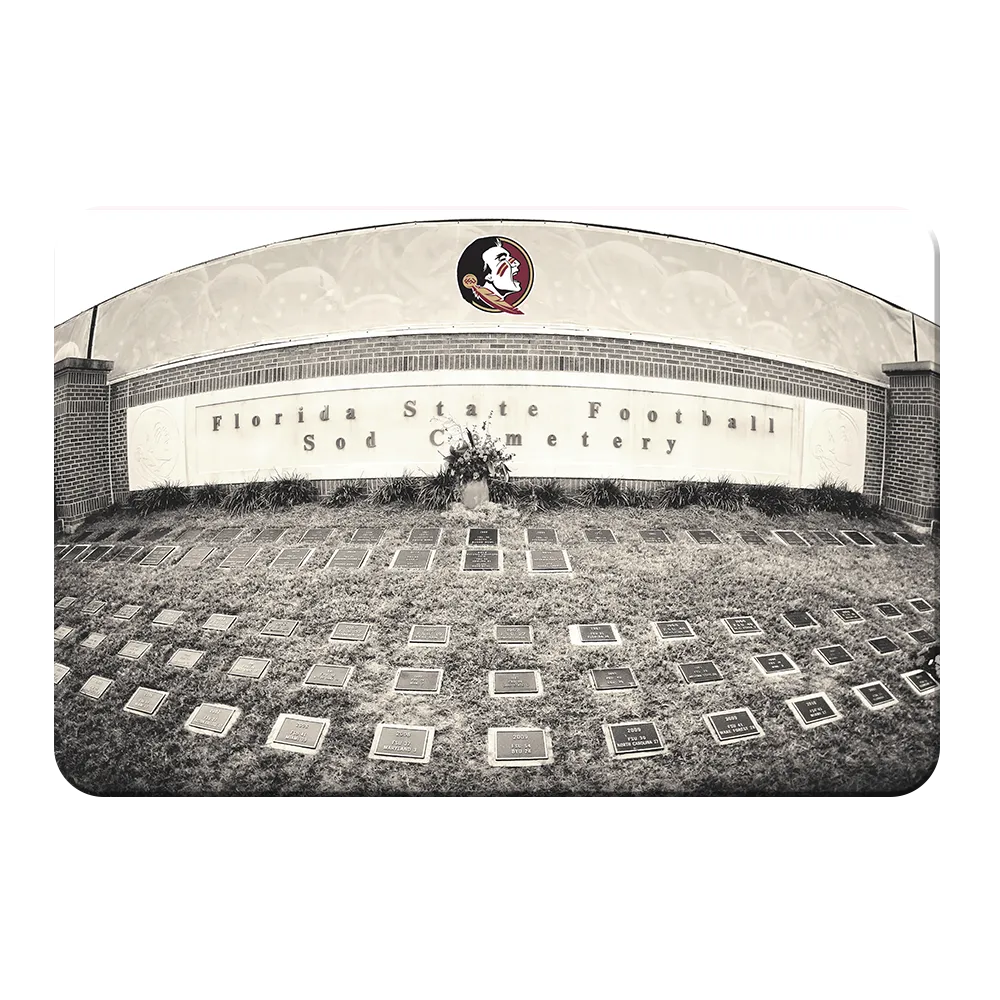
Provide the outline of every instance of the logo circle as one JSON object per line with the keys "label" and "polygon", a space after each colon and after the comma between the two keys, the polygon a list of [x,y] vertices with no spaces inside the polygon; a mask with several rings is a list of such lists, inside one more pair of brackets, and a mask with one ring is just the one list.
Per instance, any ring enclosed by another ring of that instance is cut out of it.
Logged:
{"label": "logo circle", "polygon": [[461,295],[470,304],[481,311],[496,314],[524,314],[519,307],[527,297],[533,285],[534,269],[530,256],[520,244],[507,237],[495,235],[482,237],[471,242],[463,251],[458,261],[456,277]]}
{"label": "logo circle", "polygon": [[141,413],[133,427],[129,442],[136,463],[145,475],[147,482],[153,484],[166,481],[178,465],[180,435],[174,418],[164,407],[152,406]]}

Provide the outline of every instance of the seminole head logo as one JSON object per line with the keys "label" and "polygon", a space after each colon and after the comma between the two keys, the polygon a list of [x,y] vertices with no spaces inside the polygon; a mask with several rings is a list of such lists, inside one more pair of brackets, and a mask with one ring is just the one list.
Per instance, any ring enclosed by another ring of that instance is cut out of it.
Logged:
{"label": "seminole head logo", "polygon": [[519,305],[529,294],[533,281],[533,265],[526,251],[514,241],[500,235],[478,238],[466,247],[458,262],[457,277],[461,294],[466,301],[484,312],[523,315]]}

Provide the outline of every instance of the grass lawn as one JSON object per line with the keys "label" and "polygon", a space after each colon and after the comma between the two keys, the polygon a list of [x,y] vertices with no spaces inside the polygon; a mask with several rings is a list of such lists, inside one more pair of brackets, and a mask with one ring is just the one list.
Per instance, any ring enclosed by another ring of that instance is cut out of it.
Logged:
{"label": "grass lawn", "polygon": [[[55,688],[55,753],[62,772],[75,787],[99,795],[468,795],[880,794],[910,791],[929,776],[938,758],[938,693],[919,697],[901,678],[920,650],[905,631],[924,628],[938,638],[938,613],[917,614],[906,599],[938,599],[938,544],[786,547],[770,533],[775,528],[843,530],[900,527],[891,521],[848,524],[835,515],[809,514],[769,520],[752,510],[733,515],[700,507],[670,511],[576,508],[518,516],[512,508],[440,512],[364,505],[334,509],[315,504],[233,520],[221,511],[190,509],[138,519],[118,513],[87,525],[90,535],[142,526],[136,544],[155,527],[170,528],[161,545],[192,527],[333,527],[332,535],[297,573],[267,568],[285,543],[268,543],[246,569],[220,569],[222,557],[245,539],[223,545],[198,568],[179,568],[175,558],[196,543],[187,542],[159,569],[120,561],[55,562],[55,597],[78,596],[73,607],[55,612],[55,623],[77,630],[55,646],[55,660],[71,670]],[[538,767],[492,767],[487,760],[487,730],[492,727],[538,727],[550,730],[554,762]],[[435,727],[429,763],[368,759],[376,724],[382,722]],[[281,712],[331,720],[320,752],[312,757],[264,746]],[[637,759],[611,758],[601,723],[654,720],[667,752]],[[526,573],[524,527],[553,527],[573,564],[570,578]],[[498,525],[505,566],[501,575],[459,572],[466,526]],[[388,569],[393,553],[417,524],[445,529],[429,573]],[[726,746],[714,741],[702,714],[749,706],[764,732],[761,739]],[[322,568],[356,527],[369,523],[386,528],[384,536],[361,571],[344,572]],[[544,693],[538,698],[498,698],[488,692],[488,672],[511,667],[540,670]],[[203,701],[238,707],[242,715],[224,738],[191,733],[182,724]],[[808,731],[801,729],[785,700],[820,691],[825,691],[844,718]],[[439,694],[397,694],[391,684],[399,667],[440,667],[444,678]],[[631,693],[596,693],[588,682],[590,667],[631,667],[641,687]],[[622,644],[587,648],[570,644],[570,624],[614,622]],[[305,688],[302,679],[315,662],[355,666],[344,690]],[[414,623],[450,624],[452,638],[446,648],[412,648],[406,638]],[[154,718],[128,714],[122,708],[139,685],[170,692]],[[715,659],[724,680],[690,687],[678,675],[678,663]],[[879,712],[864,707],[850,687],[882,680],[899,703]],[[496,624],[532,624],[534,645],[515,650],[495,644]],[[689,620],[697,638],[669,644],[656,638],[650,622],[667,619]],[[342,620],[373,623],[368,641],[354,645],[328,641],[335,623]],[[787,652],[801,672],[764,677],[751,654]],[[273,659],[261,680],[236,679],[225,672],[239,655]],[[765,635],[732,638],[720,619],[753,614]],[[290,638],[264,638],[258,633],[272,617],[301,620]],[[828,667],[813,649],[841,642],[856,659]],[[782,611],[809,609],[821,626],[795,631],[782,621]],[[165,665],[179,646],[207,651],[192,670]],[[114,681],[97,702],[78,692],[92,673]],[[206,632],[201,624],[216,611],[239,616],[227,633]],[[683,533],[688,528],[714,528],[724,543],[702,546]],[[877,635],[893,638],[902,651],[880,658],[866,643]],[[115,656],[132,639],[153,644],[137,662]],[[150,622],[165,607],[184,612],[177,625],[160,629]],[[618,544],[587,543],[585,528],[614,530]],[[867,621],[839,624],[832,608],[854,606]],[[639,530],[662,526],[671,538],[667,544],[643,542]],[[749,546],[737,532],[751,527],[766,535],[765,546]],[[884,620],[873,606],[894,602],[904,616]],[[130,622],[111,617],[124,604],[142,605]],[[96,650],[79,645],[91,630],[108,635]],[[82,611],[94,597],[107,603],[95,616]]]}

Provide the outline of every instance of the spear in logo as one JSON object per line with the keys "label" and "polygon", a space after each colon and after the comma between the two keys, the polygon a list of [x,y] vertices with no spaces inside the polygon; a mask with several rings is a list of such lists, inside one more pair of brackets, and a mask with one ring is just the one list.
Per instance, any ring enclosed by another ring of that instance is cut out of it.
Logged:
{"label": "spear in logo", "polygon": [[522,311],[516,307],[505,302],[503,298],[491,289],[487,287],[479,285],[476,278],[473,274],[466,274],[462,280],[463,286],[471,290],[476,297],[489,307],[511,314],[523,315]]}

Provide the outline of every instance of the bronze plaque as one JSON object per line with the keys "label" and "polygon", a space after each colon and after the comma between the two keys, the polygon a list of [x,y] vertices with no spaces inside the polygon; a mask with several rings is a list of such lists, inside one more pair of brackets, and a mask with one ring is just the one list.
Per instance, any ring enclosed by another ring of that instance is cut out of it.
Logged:
{"label": "bronze plaque", "polygon": [[106,602],[94,599],[84,605],[82,609],[81,609],[84,614],[95,615],[101,611],[106,606]]}
{"label": "bronze plaque", "polygon": [[371,553],[371,549],[361,548],[342,548],[335,551],[326,565],[325,569],[358,570],[364,565]]}
{"label": "bronze plaque", "polygon": [[117,610],[112,617],[119,620],[126,621],[130,621],[141,610],[141,606],[132,604],[126,604]]}
{"label": "bronze plaque", "polygon": [[618,540],[612,530],[601,528],[584,529],[584,534],[587,541],[594,543],[607,544],[616,544]]}
{"label": "bronze plaque", "polygon": [[270,619],[260,633],[261,636],[270,637],[290,637],[299,623],[299,620],[283,619]]}
{"label": "bronze plaque", "polygon": [[527,557],[529,570],[533,572],[560,573],[570,573],[570,566],[568,558],[564,550],[560,549],[529,550]]}
{"label": "bronze plaque", "polygon": [[716,664],[713,660],[695,662],[678,664],[678,669],[685,682],[693,685],[697,684],[717,682],[724,679]]}
{"label": "bronze plaque", "polygon": [[70,672],[69,668],[65,665],[54,661],[54,684],[58,685]]}
{"label": "bronze plaque", "polygon": [[307,686],[311,686],[331,688],[345,688],[351,672],[351,667],[321,663],[317,663],[311,667],[304,681]]}
{"label": "bronze plaque", "polygon": [[139,565],[145,567],[153,567],[161,565],[176,549],[176,546],[170,545],[159,545],[154,547],[139,561]]}
{"label": "bronze plaque", "polygon": [[201,628],[216,631],[228,631],[237,619],[237,615],[231,615],[219,613],[214,613],[207,619]]}
{"label": "bronze plaque", "polygon": [[762,634],[763,631],[751,616],[734,616],[723,619],[731,634],[736,635],[749,635]]}
{"label": "bronze plaque", "polygon": [[721,540],[717,534],[713,531],[708,529],[692,529],[687,532],[694,541],[700,544],[721,544]]}
{"label": "bronze plaque", "polygon": [[535,760],[548,760],[543,730],[512,730],[498,729],[496,736],[496,761]]}
{"label": "bronze plaque", "polygon": [[193,714],[186,724],[190,728],[220,734],[225,732],[236,713],[237,708],[211,703],[203,703]]}
{"label": "bronze plaque", "polygon": [[435,550],[422,548],[403,548],[396,551],[390,568],[395,569],[425,571],[429,570]]}
{"label": "bronze plaque", "polygon": [[841,645],[832,645],[819,648],[816,651],[824,661],[830,665],[838,665],[854,661],[854,657]]}
{"label": "bronze plaque", "polygon": [[183,615],[182,611],[171,609],[163,609],[152,620],[151,624],[158,626],[172,626],[176,624]]}
{"label": "bronze plaque", "polygon": [[723,744],[737,742],[762,736],[763,732],[748,709],[738,709],[710,713],[704,717],[707,724],[718,742]]}
{"label": "bronze plaque", "polygon": [[134,640],[130,640],[118,651],[116,655],[121,658],[131,660],[138,660],[152,647],[152,643]]}
{"label": "bronze plaque", "polygon": [[137,714],[149,716],[155,715],[167,696],[167,692],[139,686],[126,705],[124,710]]}
{"label": "bronze plaque", "polygon": [[406,541],[406,546],[435,548],[439,545],[443,529],[431,527],[413,527],[410,531]]}
{"label": "bronze plaque", "polygon": [[80,642],[81,647],[91,650],[97,649],[106,638],[106,634],[95,632],[91,632],[85,639]]}
{"label": "bronze plaque", "polygon": [[651,722],[635,722],[610,725],[609,729],[615,754],[645,753],[663,749],[664,745],[655,725]]}
{"label": "bronze plaque", "polygon": [[73,634],[75,630],[73,627],[62,625],[54,629],[54,641],[59,642],[66,640]]}
{"label": "bronze plaque", "polygon": [[92,675],[84,684],[80,689],[80,693],[95,700],[99,700],[103,696],[113,683],[112,680],[98,675]]}
{"label": "bronze plaque", "polygon": [[425,756],[428,734],[426,730],[422,729],[384,725],[379,734],[374,753],[379,756],[416,759],[420,759]]}
{"label": "bronze plaque", "polygon": [[173,653],[166,663],[167,666],[178,667],[188,669],[193,668],[200,660],[205,655],[205,651],[186,648],[178,648]]}
{"label": "bronze plaque", "polygon": [[384,529],[376,526],[361,526],[355,530],[349,541],[350,545],[360,545],[373,546],[378,544],[381,540],[384,534]]}
{"label": "bronze plaque", "polygon": [[338,622],[330,638],[337,641],[362,642],[366,640],[372,626],[367,623],[345,622]]}
{"label": "bronze plaque", "polygon": [[409,637],[409,643],[414,644],[446,645],[449,638],[449,626],[441,625],[417,624],[412,626]]}
{"label": "bronze plaque", "polygon": [[219,565],[219,568],[246,568],[260,552],[261,548],[251,545],[236,546],[222,561]]}
{"label": "bronze plaque", "polygon": [[590,644],[617,643],[617,638],[613,624],[584,624],[578,626],[579,634],[581,643]]}
{"label": "bronze plaque", "polygon": [[533,638],[531,625],[498,625],[495,626],[495,637],[497,642],[502,644],[517,645],[531,644]]}
{"label": "bronze plaque", "polygon": [[559,545],[558,538],[555,529],[551,528],[536,527],[536,528],[526,528],[526,541],[528,545],[540,544]]}
{"label": "bronze plaque", "polygon": [[612,691],[633,690],[638,687],[636,679],[630,668],[624,667],[622,668],[610,668],[592,669],[590,672],[595,690],[600,691]]}
{"label": "bronze plaque", "polygon": [[461,572],[497,572],[501,571],[500,551],[496,549],[484,548],[463,549]]}
{"label": "bronze plaque", "polygon": [[467,535],[466,546],[483,546],[495,548],[499,546],[498,532],[498,528],[482,527],[470,527],[467,531]]}
{"label": "bronze plaque", "polygon": [[273,739],[274,744],[296,747],[313,750],[317,749],[327,727],[324,723],[316,720],[293,717],[284,718]]}
{"label": "bronze plaque", "polygon": [[266,671],[271,661],[270,659],[245,656],[239,656],[228,671],[229,676],[239,677],[251,679],[260,679]]}
{"label": "bronze plaque", "polygon": [[201,565],[206,559],[217,550],[214,546],[191,547],[176,564],[181,568],[196,567]]}
{"label": "bronze plaque", "polygon": [[272,562],[270,568],[289,571],[295,571],[302,567],[313,552],[313,548],[306,546],[283,548]]}
{"label": "bronze plaque", "polygon": [[499,670],[494,672],[494,694],[498,695],[521,694],[538,694],[538,680],[536,670]]}
{"label": "bronze plaque", "polygon": [[398,692],[413,693],[437,693],[440,689],[443,672],[438,669],[434,670],[420,669],[400,669],[393,689]]}

